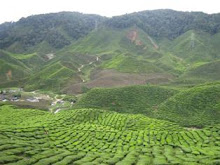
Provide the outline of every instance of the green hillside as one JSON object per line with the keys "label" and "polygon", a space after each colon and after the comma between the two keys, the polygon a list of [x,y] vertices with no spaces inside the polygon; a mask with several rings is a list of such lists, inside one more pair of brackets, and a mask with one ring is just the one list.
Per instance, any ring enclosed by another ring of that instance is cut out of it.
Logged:
{"label": "green hillside", "polygon": [[182,75],[187,69],[187,62],[181,58],[180,58],[176,56],[171,53],[165,53],[161,58],[155,61],[154,65],[156,66],[165,72],[167,72],[174,75],[179,76],[177,75]]}
{"label": "green hillside", "polygon": [[[63,47],[70,44],[74,40],[76,40],[86,35],[95,28],[95,22],[101,23],[106,18],[96,15],[88,15],[75,12],[59,12],[61,13],[42,14],[20,19],[17,23],[5,23],[0,26],[0,49],[6,49],[10,51],[18,53],[19,52],[27,52],[34,49],[45,53],[49,53],[48,51],[64,48]],[[42,43],[46,45],[47,44],[50,49],[39,50],[39,47],[43,47]]]}
{"label": "green hillside", "polygon": [[127,52],[131,53],[135,55],[139,54],[144,55],[151,52],[157,50],[153,47],[155,46],[149,38],[149,36],[141,29],[137,27],[133,26],[125,29],[117,29],[105,27],[101,27],[93,31],[83,38],[75,42],[69,47],[66,49],[70,49],[75,52],[87,53],[103,55],[104,54],[116,51]]}
{"label": "green hillside", "polygon": [[31,77],[30,78],[26,84],[25,87],[26,90],[35,90],[40,88],[41,89],[56,91],[57,90],[58,92],[70,77],[77,76],[75,72],[72,70],[66,67],[59,62],[52,64],[44,68],[39,72]]}
{"label": "green hillside", "polygon": [[21,79],[25,77],[30,74],[32,70],[26,65],[21,61],[18,59],[13,57],[7,52],[0,50],[0,71],[1,69],[0,76],[0,81],[1,83],[5,83],[16,80]]}
{"label": "green hillside", "polygon": [[185,33],[174,40],[172,41],[172,45],[170,49],[175,55],[180,57],[186,60],[188,63],[206,61],[211,61],[217,59],[219,59],[219,49],[216,42],[218,42],[215,38],[220,35],[218,33],[214,35],[209,35],[211,34],[207,33],[200,31],[199,31],[192,30]]}
{"label": "green hillside", "polygon": [[212,165],[220,164],[220,45],[220,14],[207,14],[200,12],[181,12],[170,10],[154,10],[131,13],[110,18],[89,14],[83,14],[75,12],[65,12],[35,15],[23,18],[16,22],[0,24],[0,165],[8,164],[13,165],[109,165]]}
{"label": "green hillside", "polygon": [[160,10],[145,11],[137,12],[120,16],[114,17],[111,19],[106,20],[106,24],[111,27],[121,29],[133,26],[135,25],[141,28],[152,37],[163,37],[171,39],[175,38],[184,33],[190,30],[199,30],[207,32],[211,34],[216,34],[214,33],[219,32],[219,19],[220,15],[218,14],[208,14],[200,12],[183,12],[166,9],[162,10],[158,9]]}
{"label": "green hillside", "polygon": [[[155,78],[159,73],[164,78],[155,80],[158,84],[171,82],[171,85],[177,85],[181,86],[199,84],[207,81],[218,80],[219,70],[219,52],[220,50],[218,45],[220,40],[219,25],[219,14],[210,15],[198,12],[179,12],[171,10],[155,10],[134,13],[111,18],[106,18],[101,16],[95,15],[82,14],[74,12],[65,12],[32,16],[20,20],[16,23],[7,23],[0,25],[0,48],[4,49],[13,60],[4,61],[5,68],[11,68],[12,71],[15,66],[30,68],[32,75],[20,73],[19,68],[18,73],[12,77],[25,79],[31,77],[27,83],[22,85],[27,89],[36,89],[40,88],[49,90],[52,88],[46,86],[53,83],[56,90],[61,83],[61,91],[64,89],[74,88],[74,85],[90,87],[100,85],[89,85],[95,81],[99,84],[100,80],[94,80],[92,74],[98,70],[102,73],[109,70],[115,71],[119,74],[130,73],[148,77],[150,73]],[[55,75],[44,78],[48,69],[51,69]],[[59,68],[53,68],[54,63],[60,63]],[[130,84],[120,81],[121,86]],[[113,74],[109,81],[113,81],[115,74]],[[78,72],[79,67],[82,71]],[[1,79],[5,76],[2,74]],[[6,84],[7,80],[2,83]],[[87,83],[85,86],[82,82]],[[203,66],[200,64],[208,64]]]}
{"label": "green hillside", "polygon": [[190,126],[201,127],[205,125],[217,123],[219,123],[220,113],[220,84],[218,83],[213,83],[215,84],[210,84],[198,86],[182,91],[171,97],[164,102],[160,105],[159,104],[158,111],[154,114],[159,117],[166,120],[173,121],[185,126]]}
{"label": "green hillside", "polygon": [[119,114],[119,113],[93,109],[78,109],[61,112],[57,114],[53,114],[43,111],[27,109],[18,109],[8,106],[1,106],[0,109],[1,116],[0,121],[0,135],[1,139],[0,144],[0,164],[20,164],[24,165],[33,164],[74,164],[120,164],[124,164],[129,165],[136,164],[140,165],[145,164],[193,164],[197,165],[202,164],[218,164],[219,160],[219,125],[198,130],[187,130],[175,124],[166,121],[148,118],[142,115]]}
{"label": "green hillside", "polygon": [[125,33],[123,31],[115,30],[107,28],[100,28],[100,29],[92,31],[89,35],[83,38],[75,43],[72,44],[70,48],[71,48],[71,51],[85,53],[95,54],[113,52],[119,49],[119,43],[122,37],[125,37]]}
{"label": "green hillside", "polygon": [[[57,52],[55,57],[53,59],[46,61],[46,62],[41,68],[41,69],[31,76],[24,86],[26,90],[36,90],[40,88],[40,89],[45,90],[53,90],[51,91],[60,93],[65,87],[69,86],[69,84],[81,83],[84,79],[88,79],[91,70],[94,69],[94,65],[99,62],[96,61],[96,57],[91,55],[85,54],[74,53],[69,51],[70,50],[64,50],[66,51],[60,50],[62,51]],[[93,63],[90,65],[91,61]]]}
{"label": "green hillside", "polygon": [[193,87],[194,88],[176,90],[167,87],[149,86],[134,86],[121,88],[99,89],[92,89],[82,97],[76,105],[76,107],[85,108],[97,108],[106,109],[122,113],[139,113],[158,118],[175,122],[181,125],[186,126],[190,126],[201,127],[215,123],[219,123],[219,117],[220,87],[218,82],[214,84],[210,84]]}
{"label": "green hillside", "polygon": [[197,66],[195,66],[188,70],[185,74],[184,76],[183,74],[183,78],[194,78],[203,79],[205,81],[211,81],[220,80],[220,73],[219,75],[220,69],[220,61],[215,61],[213,62],[203,63]]}
{"label": "green hillside", "polygon": [[120,72],[135,73],[163,73],[163,71],[155,65],[152,63],[142,58],[138,59],[136,58],[138,57],[129,57],[129,55],[125,56],[126,55],[119,55],[114,58],[103,64],[103,68],[112,69],[114,69]]}
{"label": "green hillside", "polygon": [[146,85],[148,86],[133,86],[120,88],[100,89],[93,89],[91,90],[83,96],[82,97],[76,105],[76,107],[85,108],[96,108],[107,109],[122,113],[140,113],[148,115],[151,115],[153,110],[151,109],[157,109],[158,105],[163,102],[170,97],[177,93],[178,91],[170,88],[166,88],[155,86],[150,86]]}
{"label": "green hillside", "polygon": [[[13,52],[24,52],[32,50],[47,51],[56,50],[62,48],[87,35],[92,31],[100,28],[101,27],[109,27],[120,31],[134,26],[138,27],[154,38],[165,38],[174,39],[190,30],[197,30],[207,32],[210,34],[214,34],[219,32],[219,14],[207,14],[199,12],[181,12],[170,10],[155,10],[151,11],[145,11],[133,13],[111,18],[108,18],[96,15],[87,14],[83,14],[75,12],[65,12],[55,13],[36,15],[21,19],[15,23],[5,23],[0,26],[0,49],[6,49]],[[39,48],[44,46],[41,44],[48,45],[49,49],[40,50]],[[103,38],[103,42],[108,40],[109,36],[108,34],[108,38]],[[113,34],[112,38],[115,38],[115,34]]]}

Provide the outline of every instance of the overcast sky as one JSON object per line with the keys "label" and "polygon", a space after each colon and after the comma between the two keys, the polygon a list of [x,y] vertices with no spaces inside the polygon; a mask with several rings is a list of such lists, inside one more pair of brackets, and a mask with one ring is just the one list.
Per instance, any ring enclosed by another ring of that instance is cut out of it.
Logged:
{"label": "overcast sky", "polygon": [[36,14],[49,13],[53,12],[66,11],[76,11],[84,13],[94,14],[98,14],[104,16],[108,16],[108,17],[145,10],[162,9],[172,9],[180,11],[202,11],[206,13],[220,13],[219,1],[220,0],[2,0],[0,7],[0,23],[19,20],[21,17],[25,17]]}

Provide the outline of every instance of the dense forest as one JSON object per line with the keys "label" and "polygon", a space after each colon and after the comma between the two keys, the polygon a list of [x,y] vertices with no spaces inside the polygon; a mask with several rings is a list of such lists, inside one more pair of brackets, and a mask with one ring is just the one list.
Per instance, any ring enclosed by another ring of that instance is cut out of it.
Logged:
{"label": "dense forest", "polygon": [[18,22],[10,23],[5,23],[0,26],[0,49],[9,47],[11,45],[15,44],[19,44],[23,51],[27,50],[28,48],[38,44],[44,41],[48,42],[52,47],[57,48],[61,48],[65,46],[70,44],[74,40],[76,40],[84,36],[94,29],[97,23],[103,22],[106,18],[96,15],[87,15],[75,12],[62,12],[60,13],[48,14],[44,14],[35,16],[31,16],[27,18],[21,18]]}
{"label": "dense forest", "polygon": [[200,12],[181,12],[170,10],[156,10],[152,11],[145,11],[109,18],[96,15],[85,14],[74,12],[65,12],[36,15],[21,19],[17,22],[0,24],[0,165],[12,164],[19,165],[63,165],[67,164],[86,165],[185,165],[215,165],[220,164],[220,49],[220,14],[207,14]]}
{"label": "dense forest", "polygon": [[117,28],[125,28],[130,27],[135,25],[142,29],[147,33],[152,36],[157,37],[167,37],[171,39],[175,38],[186,32],[186,31],[194,29],[195,30],[200,30],[214,34],[220,31],[220,14],[216,14],[210,15],[200,12],[180,12],[172,10],[155,10],[153,11],[144,11],[125,15],[117,17],[113,17],[113,18],[106,21],[106,25]]}
{"label": "dense forest", "polygon": [[109,27],[122,29],[134,26],[139,27],[152,37],[160,38],[165,37],[170,39],[174,39],[187,31],[192,29],[199,30],[213,34],[219,32],[220,28],[220,14],[213,14],[211,15],[200,12],[179,12],[171,10],[156,10],[152,11],[145,11],[109,18],[96,15],[90,15],[73,12],[65,12],[50,14],[45,14],[27,17],[28,18],[22,18],[17,22],[0,24],[0,49],[4,49],[13,46],[17,47],[16,51],[23,52],[36,45],[44,41],[54,48],[61,48],[82,37],[83,37],[96,28],[105,26]]}

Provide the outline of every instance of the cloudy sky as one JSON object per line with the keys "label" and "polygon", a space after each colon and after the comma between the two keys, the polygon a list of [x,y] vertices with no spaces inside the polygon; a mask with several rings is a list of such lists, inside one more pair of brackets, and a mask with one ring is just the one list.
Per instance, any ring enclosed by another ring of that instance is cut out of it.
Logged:
{"label": "cloudy sky", "polygon": [[76,11],[84,13],[97,14],[110,17],[138,11],[146,10],[161,9],[172,9],[180,11],[202,11],[206,13],[216,13],[220,12],[220,8],[218,4],[219,0],[2,0],[0,7],[0,23],[19,20],[21,17],[25,17],[36,14],[49,13],[53,12],[66,11]]}

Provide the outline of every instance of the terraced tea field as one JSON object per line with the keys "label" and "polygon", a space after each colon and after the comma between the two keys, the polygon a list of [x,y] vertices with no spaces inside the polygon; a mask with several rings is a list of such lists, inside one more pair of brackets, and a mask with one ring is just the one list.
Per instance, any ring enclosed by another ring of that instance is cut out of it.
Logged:
{"label": "terraced tea field", "polygon": [[220,125],[216,125],[208,126],[202,129],[187,129],[171,122],[149,118],[143,115],[123,114],[109,111],[93,109],[79,109],[62,111],[56,114],[38,110],[26,109],[19,109],[9,106],[0,106],[0,164],[32,165],[34,164],[43,165],[56,164],[54,165],[74,164],[78,165],[83,164],[97,165],[104,164],[130,165],[135,164],[141,165],[156,164],[220,164]]}

